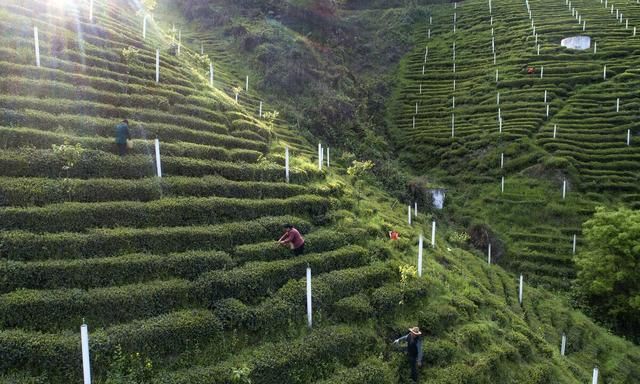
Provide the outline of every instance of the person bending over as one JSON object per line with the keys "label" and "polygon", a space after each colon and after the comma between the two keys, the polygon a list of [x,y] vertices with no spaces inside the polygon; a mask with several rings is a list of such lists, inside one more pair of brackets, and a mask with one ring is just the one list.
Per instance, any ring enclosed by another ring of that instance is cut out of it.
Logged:
{"label": "person bending over", "polygon": [[289,246],[293,253],[293,254],[297,256],[303,254],[304,250],[304,245],[305,241],[299,231],[290,224],[285,224],[284,226],[285,232],[278,241],[281,245],[285,246]]}

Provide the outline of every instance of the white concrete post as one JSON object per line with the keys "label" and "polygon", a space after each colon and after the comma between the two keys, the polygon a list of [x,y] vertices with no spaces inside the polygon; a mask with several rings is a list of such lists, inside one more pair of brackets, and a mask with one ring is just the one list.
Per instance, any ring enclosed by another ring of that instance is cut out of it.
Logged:
{"label": "white concrete post", "polygon": [[592,380],[592,384],[598,384],[598,381],[599,371],[598,367],[594,367],[593,371]]}
{"label": "white concrete post", "polygon": [[161,159],[160,152],[160,144],[159,139],[155,138],[155,151],[156,163],[157,177],[162,177]]}
{"label": "white concrete post", "polygon": [[490,25],[493,26],[493,18],[494,17],[490,16]]}
{"label": "white concrete post", "polygon": [[520,274],[519,283],[519,302],[522,306],[523,298],[523,285],[524,283],[522,274]]}
{"label": "white concrete post", "polygon": [[542,79],[543,78],[544,70],[544,66],[541,66],[540,78]]}
{"label": "white concrete post", "polygon": [[414,202],[414,208],[413,212],[414,214],[414,218],[417,218],[418,212],[417,202]]}
{"label": "white concrete post", "polygon": [[617,98],[616,103],[616,112],[619,112],[620,106],[620,98]]}
{"label": "white concrete post", "polygon": [[501,113],[501,108],[498,108],[498,119],[499,121],[502,120]]}
{"label": "white concrete post", "polygon": [[411,209],[411,205],[408,205],[408,211],[407,215],[408,225],[412,225],[412,218]]}
{"label": "white concrete post", "polygon": [[455,116],[456,115],[452,114],[451,124],[452,132],[452,138],[455,137]]}
{"label": "white concrete post", "polygon": [[307,265],[306,272],[306,285],[307,313],[308,327],[311,328],[312,326],[312,302],[311,279],[311,268]]}
{"label": "white concrete post", "polygon": [[505,182],[505,178],[503,175],[501,178],[501,193],[504,193]]}
{"label": "white concrete post", "polygon": [[156,84],[158,84],[160,79],[160,53],[159,49],[156,49]]}
{"label": "white concrete post", "polygon": [[178,40],[177,53],[178,57],[181,53],[181,30],[179,30],[178,33]]}
{"label": "white concrete post", "polygon": [[563,201],[566,197],[566,194],[567,184],[566,180],[563,180],[562,195],[562,196]]}
{"label": "white concrete post", "polygon": [[422,75],[426,74],[425,73],[425,65],[423,65],[422,68]]}
{"label": "white concrete post", "polygon": [[89,5],[89,20],[92,24],[93,20],[93,10],[94,4],[93,0],[90,0]]}
{"label": "white concrete post", "polygon": [[263,107],[263,103],[264,102],[260,101],[259,106],[259,117],[262,118]]}
{"label": "white concrete post", "polygon": [[428,37],[430,40],[431,36],[431,29],[428,29]]}
{"label": "white concrete post", "polygon": [[211,61],[210,65],[209,78],[210,86],[213,87],[214,75],[214,71],[213,64]]}
{"label": "white concrete post", "polygon": [[327,157],[326,162],[327,168],[330,168],[330,149],[331,148],[327,147],[326,152]]}
{"label": "white concrete post", "polygon": [[492,7],[491,0],[489,0],[489,12],[491,16],[492,13]]}
{"label": "white concrete post", "polygon": [[415,105],[415,113],[417,116],[418,112],[418,102],[416,102]]}
{"label": "white concrete post", "polygon": [[436,244],[436,220],[432,221],[431,241],[432,248],[435,248]]}
{"label": "white concrete post", "polygon": [[606,80],[606,65],[604,65],[603,72],[603,79]]}
{"label": "white concrete post", "polygon": [[456,64],[457,63],[453,62],[453,73],[457,72],[456,71]]}
{"label": "white concrete post", "polygon": [[201,50],[201,55],[205,54],[204,53],[204,47],[202,41],[201,44],[201,48],[200,52]]}
{"label": "white concrete post", "polygon": [[583,26],[582,31],[585,31],[586,29],[586,20],[583,20]]}
{"label": "white concrete post", "polygon": [[496,83],[498,83],[499,79],[499,71],[497,68],[495,74]]}
{"label": "white concrete post", "polygon": [[549,104],[546,104],[546,118],[550,117],[549,116]]}
{"label": "white concrete post", "polygon": [[285,179],[286,183],[289,183],[290,181],[290,167],[289,162],[290,164],[289,153],[289,146],[285,147]]}
{"label": "white concrete post", "polygon": [[557,126],[558,125],[554,124],[553,135],[554,140],[556,138],[557,130]]}
{"label": "white concrete post", "polygon": [[237,91],[235,94],[235,101],[236,105],[238,102],[239,94]]}
{"label": "white concrete post", "polygon": [[453,83],[453,91],[457,90],[456,89],[456,81],[454,78]]}
{"label": "white concrete post", "polygon": [[492,37],[491,46],[492,48],[492,52],[495,53],[495,39],[496,38]]}
{"label": "white concrete post", "polygon": [[245,91],[248,92],[249,90],[249,77],[247,74],[245,84]]}
{"label": "white concrete post", "polygon": [[596,54],[597,52],[597,42],[594,42],[594,49],[593,53]]}
{"label": "white concrete post", "polygon": [[321,143],[319,143],[318,146],[318,169],[321,170],[322,170],[322,157],[323,151]]}
{"label": "white concrete post", "polygon": [[636,34],[636,28],[634,25],[633,30],[633,35],[635,38]]}
{"label": "white concrete post", "polygon": [[422,84],[420,84],[419,87],[419,94],[422,94]]}
{"label": "white concrete post", "polygon": [[537,45],[537,55],[540,55],[540,45]]}
{"label": "white concrete post", "polygon": [[491,262],[491,253],[492,249],[491,247],[491,243],[488,244],[487,261],[490,266]]}
{"label": "white concrete post", "polygon": [[561,349],[561,356],[565,356],[566,342],[566,337],[565,333],[562,334]]}
{"label": "white concrete post", "polygon": [[455,109],[455,96],[452,96],[452,109]]}
{"label": "white concrete post", "polygon": [[497,57],[495,51],[493,54],[493,64],[495,65],[497,61]]}
{"label": "white concrete post", "polygon": [[37,67],[41,67],[40,57],[39,38],[38,29],[35,25],[34,28],[34,43],[35,49],[36,63]]}
{"label": "white concrete post", "polygon": [[147,21],[148,15],[145,15],[143,19],[143,28],[142,32],[143,36],[143,40],[147,40],[146,39]]}
{"label": "white concrete post", "polygon": [[500,103],[500,92],[497,92],[496,101],[496,105],[499,105]]}
{"label": "white concrete post", "polygon": [[416,118],[415,114],[412,118],[412,128],[415,129],[416,122]]}
{"label": "white concrete post", "polygon": [[573,236],[572,250],[572,254],[574,254],[575,256],[576,250],[577,236],[575,233]]}
{"label": "white concrete post", "polygon": [[627,146],[630,146],[631,142],[631,131],[629,128],[627,131]]}
{"label": "white concrete post", "polygon": [[422,276],[423,258],[423,236],[421,233],[419,237],[418,252],[418,276],[420,277]]}
{"label": "white concrete post", "polygon": [[504,153],[501,153],[500,168],[503,169],[504,167]]}
{"label": "white concrete post", "polygon": [[544,93],[544,102],[546,105],[547,101],[547,90],[545,90]]}
{"label": "white concrete post", "polygon": [[429,23],[431,26],[432,22],[432,16],[430,16],[429,19]]}
{"label": "white concrete post", "polygon": [[80,328],[81,334],[81,348],[82,352],[83,374],[84,384],[91,384],[91,377],[90,358],[89,341],[88,328],[86,324],[82,324]]}

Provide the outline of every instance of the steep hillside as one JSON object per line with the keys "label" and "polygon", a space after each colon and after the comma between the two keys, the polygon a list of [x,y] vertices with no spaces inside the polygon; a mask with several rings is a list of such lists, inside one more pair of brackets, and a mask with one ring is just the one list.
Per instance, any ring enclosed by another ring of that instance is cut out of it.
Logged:
{"label": "steep hillside", "polygon": [[[200,54],[200,38],[187,28],[170,28],[170,14],[147,17],[145,40],[141,29],[149,10],[132,1],[84,1],[10,0],[0,3],[0,136],[0,383],[65,383],[81,381],[82,367],[79,326],[85,322],[89,328],[93,383],[406,383],[406,357],[390,342],[415,324],[425,330],[425,362],[420,374],[433,383],[584,383],[598,366],[602,382],[633,383],[640,378],[640,348],[607,332],[570,306],[566,298],[529,285],[529,276],[524,280],[522,304],[518,298],[518,277],[492,263],[466,242],[446,212],[431,211],[422,206],[409,225],[406,211],[354,157],[333,149],[320,170],[313,144],[284,122],[288,117],[260,116],[260,102],[266,99],[234,64],[240,57],[214,51],[213,43],[205,41],[208,55]],[[297,257],[275,243],[285,222],[295,224],[306,237],[306,253]],[[134,143],[130,154],[120,158],[114,145],[115,124],[128,117]],[[423,271],[416,270],[418,235],[430,232],[433,219],[438,223],[434,247],[425,246]],[[306,315],[306,267],[312,268],[313,324],[309,327]],[[285,181],[285,146],[291,155],[290,183]],[[34,49],[34,25],[39,36],[39,66]],[[387,230],[398,229],[401,239],[390,243]],[[561,334],[567,334],[566,356],[560,356]],[[161,70],[156,81],[156,48]],[[275,107],[263,102],[263,113]],[[156,157],[155,138],[162,158]]]}

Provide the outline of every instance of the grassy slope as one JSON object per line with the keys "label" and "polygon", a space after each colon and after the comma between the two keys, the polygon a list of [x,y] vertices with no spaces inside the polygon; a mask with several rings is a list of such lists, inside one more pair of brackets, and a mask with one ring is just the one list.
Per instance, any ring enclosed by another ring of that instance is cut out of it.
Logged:
{"label": "grassy slope", "polygon": [[[433,382],[447,383],[530,382],[586,382],[594,365],[599,365],[605,382],[632,382],[639,376],[640,354],[637,348],[605,332],[553,294],[526,286],[524,307],[518,306],[516,278],[499,267],[485,265],[484,258],[447,242],[452,233],[440,216],[437,248],[426,252],[425,277],[401,284],[397,269],[400,264],[415,264],[416,234],[429,232],[431,217],[422,213],[413,227],[406,226],[404,209],[371,182],[356,194],[342,164],[335,165],[323,180],[308,180],[290,190],[279,184],[252,184],[258,176],[250,172],[245,183],[167,176],[169,191],[176,196],[235,196],[256,199],[259,187],[280,198],[305,192],[337,197],[326,215],[290,218],[306,229],[313,220],[316,228],[308,235],[311,254],[289,260],[286,253],[264,242],[275,235],[274,226],[285,218],[234,222],[232,227],[189,227],[109,229],[67,234],[6,231],[2,242],[12,251],[11,261],[2,253],[5,279],[19,271],[30,291],[16,290],[10,285],[0,301],[4,307],[0,337],[0,382],[67,382],[79,378],[78,352],[77,318],[89,315],[91,328],[97,380],[104,379],[108,356],[119,343],[126,354],[138,352],[153,359],[153,383],[229,382],[232,369],[247,364],[254,383],[346,382],[372,383],[363,373],[374,369],[385,382],[397,382],[405,359],[388,342],[416,323],[426,331],[426,364],[422,372]],[[117,191],[120,201],[135,200],[142,194],[152,204],[141,207],[153,212],[157,181],[143,174],[127,180],[114,171],[110,179],[86,180],[82,171],[70,182],[77,187],[69,194],[65,181],[48,174],[28,180],[33,185],[58,191],[56,197],[40,193],[10,176],[29,168],[4,168],[2,188],[15,191],[16,184],[31,194],[12,193],[4,212],[34,220],[15,222],[15,226],[38,230],[47,224],[34,219],[58,206],[48,205],[69,199],[83,204],[65,204],[70,229],[79,224],[75,213],[85,204],[105,199],[91,190]],[[314,269],[315,315],[313,331],[306,330],[304,315],[304,267],[308,261]],[[221,87],[227,95],[203,93],[215,103],[231,106],[221,110],[229,121],[241,113],[228,99],[231,81]],[[166,58],[177,78],[184,77],[186,93],[190,78],[198,89],[198,76],[182,69],[191,61]],[[398,228],[403,239],[392,248],[385,236],[388,227]],[[568,357],[558,357],[559,334],[569,334]],[[239,239],[215,235],[230,232],[251,236],[252,244],[238,245]],[[312,159],[295,156],[295,168],[310,171]],[[107,149],[97,149],[99,165],[108,160]],[[23,122],[32,133],[42,130],[34,120]],[[132,14],[112,5],[116,15]],[[228,129],[234,126],[224,119],[215,119]],[[253,94],[249,105],[255,106],[260,95]],[[277,129],[295,139],[295,134],[282,127]],[[344,246],[350,243],[365,245],[366,249]],[[22,154],[17,144],[5,146]],[[43,204],[43,209],[19,207]],[[83,137],[96,138],[96,133],[84,133]],[[179,124],[173,130],[178,134],[184,131]],[[124,31],[135,37],[134,27]],[[145,250],[145,255],[125,254]],[[137,25],[135,18],[123,24]],[[147,83],[148,93],[157,90]],[[356,230],[350,237],[338,236]],[[279,164],[279,156],[269,156]],[[282,146],[273,142],[274,151]],[[131,105],[143,109],[137,101]]]}

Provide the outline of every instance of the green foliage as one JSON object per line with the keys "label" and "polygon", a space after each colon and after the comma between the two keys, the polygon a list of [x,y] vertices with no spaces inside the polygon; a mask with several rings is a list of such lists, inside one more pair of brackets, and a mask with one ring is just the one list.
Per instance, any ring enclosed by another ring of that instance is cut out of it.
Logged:
{"label": "green foliage", "polygon": [[61,161],[62,165],[61,170],[68,173],[82,158],[83,154],[85,150],[79,143],[72,145],[65,141],[65,143],[61,145],[52,145],[52,151],[55,156]]}
{"label": "green foliage", "polygon": [[640,212],[627,209],[609,210],[599,207],[592,219],[585,222],[583,229],[587,244],[574,258],[578,270],[576,282],[576,292],[581,299],[602,322],[610,325],[618,331],[636,339],[640,336],[638,332],[640,325],[640,283],[638,272],[640,256]]}
{"label": "green foliage", "polygon": [[130,65],[136,62],[139,51],[137,48],[130,46],[122,49],[122,62],[127,65]]}
{"label": "green foliage", "polygon": [[153,366],[151,360],[147,357],[142,357],[139,353],[123,354],[121,346],[116,346],[111,361],[104,384],[142,384],[148,382],[152,376]]}
{"label": "green foliage", "polygon": [[150,12],[154,10],[157,4],[157,0],[141,0],[142,5]]}
{"label": "green foliage", "polygon": [[252,384],[251,377],[251,369],[245,364],[238,368],[233,368],[231,376],[231,383],[238,384]]}

